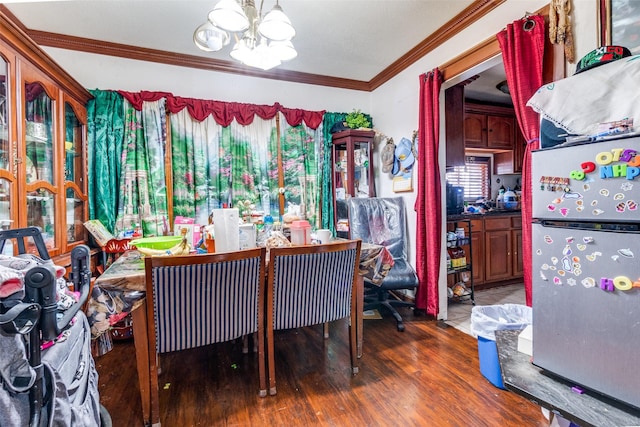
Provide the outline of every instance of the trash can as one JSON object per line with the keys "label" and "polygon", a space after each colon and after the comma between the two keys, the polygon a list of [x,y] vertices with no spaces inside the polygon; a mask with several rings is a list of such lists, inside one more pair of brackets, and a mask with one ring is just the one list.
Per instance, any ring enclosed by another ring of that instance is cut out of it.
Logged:
{"label": "trash can", "polygon": [[493,385],[499,388],[504,389],[501,372],[495,340],[495,330],[522,329],[532,323],[532,312],[531,307],[518,304],[503,304],[501,305],[475,306],[472,308],[470,329],[473,335],[477,337],[478,341],[478,350],[480,370],[484,377],[488,379]]}

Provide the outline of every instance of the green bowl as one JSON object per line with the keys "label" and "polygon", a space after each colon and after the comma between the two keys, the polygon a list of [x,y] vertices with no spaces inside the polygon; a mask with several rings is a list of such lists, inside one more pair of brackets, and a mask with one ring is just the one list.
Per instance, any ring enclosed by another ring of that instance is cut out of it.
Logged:
{"label": "green bowl", "polygon": [[169,249],[176,245],[182,241],[182,236],[160,236],[156,237],[151,237],[135,239],[129,242],[129,246],[138,247],[153,249]]}

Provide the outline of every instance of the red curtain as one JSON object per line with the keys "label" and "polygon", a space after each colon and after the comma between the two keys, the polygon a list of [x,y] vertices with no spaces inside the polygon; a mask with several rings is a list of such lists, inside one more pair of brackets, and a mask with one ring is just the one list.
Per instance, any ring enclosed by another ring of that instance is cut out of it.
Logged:
{"label": "red curtain", "polygon": [[154,92],[142,91],[137,93],[122,91],[117,91],[132,104],[135,109],[141,110],[143,101],[156,101],[162,98],[166,99],[168,112],[177,113],[186,107],[191,117],[198,121],[203,121],[207,116],[211,115],[217,123],[223,126],[227,126],[235,119],[240,125],[250,125],[256,115],[263,119],[271,119],[280,111],[290,126],[297,126],[303,123],[311,129],[317,129],[323,120],[324,111],[310,111],[298,109],[283,108],[278,102],[271,106],[217,101],[178,97],[166,92]]}
{"label": "red curtain", "polygon": [[543,63],[545,32],[544,20],[542,16],[533,16],[515,21],[497,35],[502,52],[507,81],[520,129],[526,140],[527,144],[523,160],[521,204],[522,208],[522,235],[523,246],[522,250],[525,288],[527,305],[531,307],[532,299],[532,260],[531,223],[532,217],[531,194],[531,150],[539,148],[539,132],[540,126],[538,114],[525,104],[543,84]]}
{"label": "red curtain", "polygon": [[439,98],[442,76],[437,67],[432,71],[420,76],[420,94],[418,134],[418,173],[417,196],[414,208],[417,213],[416,260],[416,268],[419,281],[415,302],[417,309],[426,310],[427,314],[436,316],[439,311],[439,300],[438,287],[440,266],[442,217],[441,206],[441,184],[438,160],[439,146]]}

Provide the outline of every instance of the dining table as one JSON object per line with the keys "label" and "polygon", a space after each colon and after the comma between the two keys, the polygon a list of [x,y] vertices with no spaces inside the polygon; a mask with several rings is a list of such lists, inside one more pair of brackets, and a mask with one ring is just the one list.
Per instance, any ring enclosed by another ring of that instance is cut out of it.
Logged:
{"label": "dining table", "polygon": [[[101,356],[110,351],[113,345],[109,331],[112,327],[130,314],[132,319],[133,335],[140,391],[142,398],[142,409],[145,422],[149,420],[151,408],[149,396],[150,384],[148,374],[149,353],[148,346],[147,313],[145,296],[146,284],[144,255],[132,248],[121,255],[96,279],[86,311],[92,334],[92,347],[94,356]],[[380,285],[394,264],[393,256],[384,246],[362,242],[358,271],[356,307],[356,320],[357,356],[362,358],[363,338],[364,279],[375,285]]]}

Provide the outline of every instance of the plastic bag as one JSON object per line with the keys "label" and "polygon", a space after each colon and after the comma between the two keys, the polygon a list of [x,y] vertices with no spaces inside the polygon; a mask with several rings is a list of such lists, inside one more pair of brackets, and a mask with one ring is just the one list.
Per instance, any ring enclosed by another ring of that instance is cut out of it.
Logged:
{"label": "plastic bag", "polygon": [[495,341],[495,330],[522,329],[532,323],[532,308],[525,305],[515,304],[501,304],[503,305],[475,306],[472,308],[470,329],[475,338],[479,336],[489,340]]}

